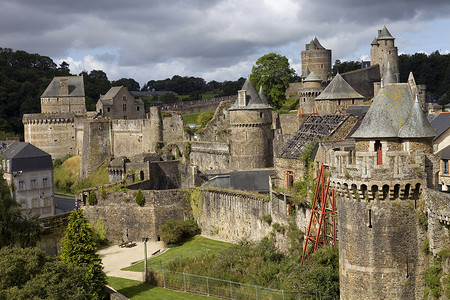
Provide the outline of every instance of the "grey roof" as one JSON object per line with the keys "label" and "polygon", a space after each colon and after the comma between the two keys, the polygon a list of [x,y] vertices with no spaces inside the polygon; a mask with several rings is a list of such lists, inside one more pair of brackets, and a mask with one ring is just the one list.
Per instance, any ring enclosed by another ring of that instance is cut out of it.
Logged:
{"label": "grey roof", "polygon": [[267,105],[268,105],[268,101],[265,94],[263,89],[261,85],[258,93],[258,94],[262,102],[263,103]]}
{"label": "grey roof", "polygon": [[143,99],[137,98],[139,99],[134,99],[134,103],[137,104],[142,105],[145,103],[141,100]]}
{"label": "grey roof", "polygon": [[51,155],[29,143],[21,142],[15,142],[6,148],[3,153],[6,160],[11,160],[11,172],[24,171],[49,170],[53,169],[53,165]]}
{"label": "grey roof", "polygon": [[101,96],[101,100],[105,99],[110,99],[114,98],[121,89],[125,87],[121,86],[117,86],[115,87],[111,87],[105,95]]}
{"label": "grey roof", "polygon": [[270,192],[269,181],[269,176],[275,174],[273,170],[262,169],[264,170],[239,171],[234,171],[230,173],[230,186],[235,189],[241,190],[263,192]]}
{"label": "grey roof", "polygon": [[436,132],[431,125],[428,120],[419,103],[417,93],[413,108],[405,124],[401,127],[399,131],[398,136],[402,138],[414,138],[431,137],[435,137]]}
{"label": "grey roof", "polygon": [[341,114],[321,115],[313,114],[308,116],[294,135],[282,148],[278,157],[294,159],[300,159],[300,155],[305,148],[305,146],[311,142],[321,140],[325,137],[329,136],[350,116],[346,114]]}
{"label": "grey roof", "polygon": [[371,44],[372,45],[379,45],[377,38],[375,37]]}
{"label": "grey roof", "polygon": [[315,100],[328,100],[349,99],[364,99],[364,97],[353,89],[342,77],[339,73],[333,79],[328,85]]}
{"label": "grey roof", "polygon": [[310,43],[310,45],[316,46],[314,47],[317,49],[325,49],[320,43],[317,38],[316,36]]}
{"label": "grey roof", "polygon": [[246,92],[247,103],[245,107],[239,107],[238,104],[238,100],[231,106],[229,110],[235,110],[246,109],[250,110],[255,109],[269,109],[273,108],[267,103],[267,100],[264,94],[263,98],[260,97],[255,88],[251,82],[250,78],[247,78],[241,90],[245,90]]}
{"label": "grey roof", "polygon": [[[44,92],[41,96],[41,98],[59,97],[63,96],[68,97],[66,96],[73,97],[84,97],[85,95],[83,77],[83,75],[79,76],[72,76],[54,77],[53,79]],[[61,79],[65,79],[68,81],[68,85],[69,95],[61,95],[60,90],[61,92],[60,85]]]}
{"label": "grey roof", "polygon": [[439,156],[440,154],[441,159],[450,159],[450,145],[446,147],[439,152]]}
{"label": "grey roof", "polygon": [[315,82],[320,81],[321,83],[322,79],[321,79],[313,72],[312,72],[302,81],[307,82]]}
{"label": "grey roof", "polygon": [[[354,138],[379,138],[402,137],[431,137],[431,132],[427,123],[429,123],[422,110],[417,110],[414,106],[413,96],[410,88],[407,83],[398,83],[396,84],[389,84],[382,87],[374,98],[372,104],[363,120],[361,125],[352,136]],[[417,126],[426,127],[419,129]],[[401,129],[405,125],[407,126],[401,130]]]}
{"label": "grey roof", "polygon": [[437,138],[449,128],[450,128],[450,113],[443,112],[438,115],[431,120],[431,124],[432,126],[436,131],[437,132],[436,137]]}
{"label": "grey roof", "polygon": [[382,30],[380,32],[378,36],[378,40],[391,40],[395,39],[390,33],[386,27],[385,25]]}
{"label": "grey roof", "polygon": [[384,84],[397,83],[397,80],[394,74],[393,70],[389,61],[388,61],[386,69],[383,75],[383,80]]}

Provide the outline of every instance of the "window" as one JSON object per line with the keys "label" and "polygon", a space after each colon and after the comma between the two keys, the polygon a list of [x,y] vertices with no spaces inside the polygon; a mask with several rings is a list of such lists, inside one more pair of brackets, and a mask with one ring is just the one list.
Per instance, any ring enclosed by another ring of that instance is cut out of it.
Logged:
{"label": "window", "polygon": [[123,104],[123,111],[126,112],[127,110],[126,104]]}
{"label": "window", "polygon": [[46,207],[50,206],[50,201],[49,197],[45,197],[44,200],[44,207]]}
{"label": "window", "polygon": [[43,178],[43,187],[47,187],[48,185],[48,178]]}
{"label": "window", "polygon": [[286,187],[289,188],[293,187],[294,179],[294,171],[292,170],[286,170]]}
{"label": "window", "polygon": [[25,189],[25,185],[24,181],[19,181],[19,190],[24,190]]}
{"label": "window", "polygon": [[443,161],[443,168],[442,168],[444,176],[445,175],[449,175],[448,161],[449,160],[445,159],[441,161]]}
{"label": "window", "polygon": [[123,96],[123,101],[127,101],[127,97],[125,96]]}
{"label": "window", "polygon": [[107,109],[107,112],[110,112],[111,108],[109,106]]}
{"label": "window", "polygon": [[377,164],[380,165],[382,164],[382,145],[380,141],[378,140],[376,140],[374,146],[374,151],[378,152],[377,153]]}
{"label": "window", "polygon": [[33,198],[32,201],[32,208],[37,208],[38,206],[38,199],[37,198]]}
{"label": "window", "polygon": [[35,189],[36,187],[36,181],[37,180],[33,179],[31,181],[31,189]]}
{"label": "window", "polygon": [[139,105],[138,107],[137,105],[137,111],[141,110],[140,109]]}
{"label": "window", "polygon": [[27,208],[26,205],[26,200],[20,200],[19,203],[22,209],[26,209]]}

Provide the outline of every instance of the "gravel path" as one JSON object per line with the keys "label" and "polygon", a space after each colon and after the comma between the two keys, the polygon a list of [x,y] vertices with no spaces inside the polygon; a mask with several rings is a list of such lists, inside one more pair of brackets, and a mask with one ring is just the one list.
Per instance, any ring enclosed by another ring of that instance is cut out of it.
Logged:
{"label": "gravel path", "polygon": [[[129,248],[122,248],[116,245],[100,250],[99,253],[101,257],[104,269],[107,276],[111,276],[142,281],[143,277],[142,272],[124,271],[119,270],[136,262],[144,260],[144,244],[141,242],[136,242],[136,246]],[[155,242],[147,241],[147,257],[150,258],[152,253],[153,253],[159,249],[161,253],[164,249],[164,242]]]}

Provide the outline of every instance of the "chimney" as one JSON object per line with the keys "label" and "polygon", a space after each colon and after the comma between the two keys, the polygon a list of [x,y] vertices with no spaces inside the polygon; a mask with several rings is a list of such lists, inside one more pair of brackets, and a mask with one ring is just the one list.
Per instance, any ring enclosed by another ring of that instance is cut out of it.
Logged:
{"label": "chimney", "polygon": [[68,96],[69,94],[68,83],[68,79],[66,78],[61,78],[60,81],[60,96]]}

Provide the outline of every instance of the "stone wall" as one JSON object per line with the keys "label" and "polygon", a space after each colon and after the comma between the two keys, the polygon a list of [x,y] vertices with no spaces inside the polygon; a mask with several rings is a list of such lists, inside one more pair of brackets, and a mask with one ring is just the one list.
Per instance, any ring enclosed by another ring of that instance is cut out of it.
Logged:
{"label": "stone wall", "polygon": [[204,173],[217,172],[225,172],[229,171],[230,163],[230,158],[229,145],[227,144],[204,142],[191,142],[190,164],[193,165],[198,166],[200,172]]}
{"label": "stone wall", "polygon": [[380,69],[379,65],[373,65],[370,67],[345,73],[340,75],[345,79],[345,81],[353,87],[356,91],[367,99],[370,99],[374,97],[374,83],[381,81],[380,73]]}
{"label": "stone wall", "polygon": [[83,139],[83,147],[81,159],[81,164],[80,177],[87,177],[104,163],[113,153],[113,144],[111,128],[111,122],[107,120],[93,120],[84,122]]}
{"label": "stone wall", "polygon": [[435,255],[446,246],[450,246],[450,194],[429,189],[424,189],[424,198],[426,202],[426,207],[422,207],[422,209],[427,211],[422,211],[423,215],[427,215],[428,223],[428,236],[430,251]]}
{"label": "stone wall", "polygon": [[243,240],[259,242],[263,237],[268,236],[271,231],[270,225],[263,220],[263,216],[271,213],[270,201],[264,196],[256,195],[235,191],[226,191],[211,189],[204,190],[202,192],[201,199],[198,206],[198,211],[194,212],[203,235],[236,243]]}
{"label": "stone wall", "polygon": [[106,198],[102,200],[100,191],[95,191],[98,200],[98,204],[93,206],[87,205],[82,206],[83,211],[93,226],[100,218],[105,226],[107,239],[113,243],[120,243],[124,241],[141,241],[142,237],[149,237],[150,240],[157,241],[158,239],[160,227],[167,219],[185,219],[192,215],[190,207],[184,195],[184,190],[168,190],[164,191],[142,191],[146,201],[142,208],[135,203],[136,191],[106,192]]}
{"label": "stone wall", "polygon": [[60,158],[68,154],[77,154],[77,136],[75,126],[75,115],[71,113],[66,113],[64,114],[26,114],[23,116],[24,132],[24,140],[29,143],[52,155],[52,159]]}

